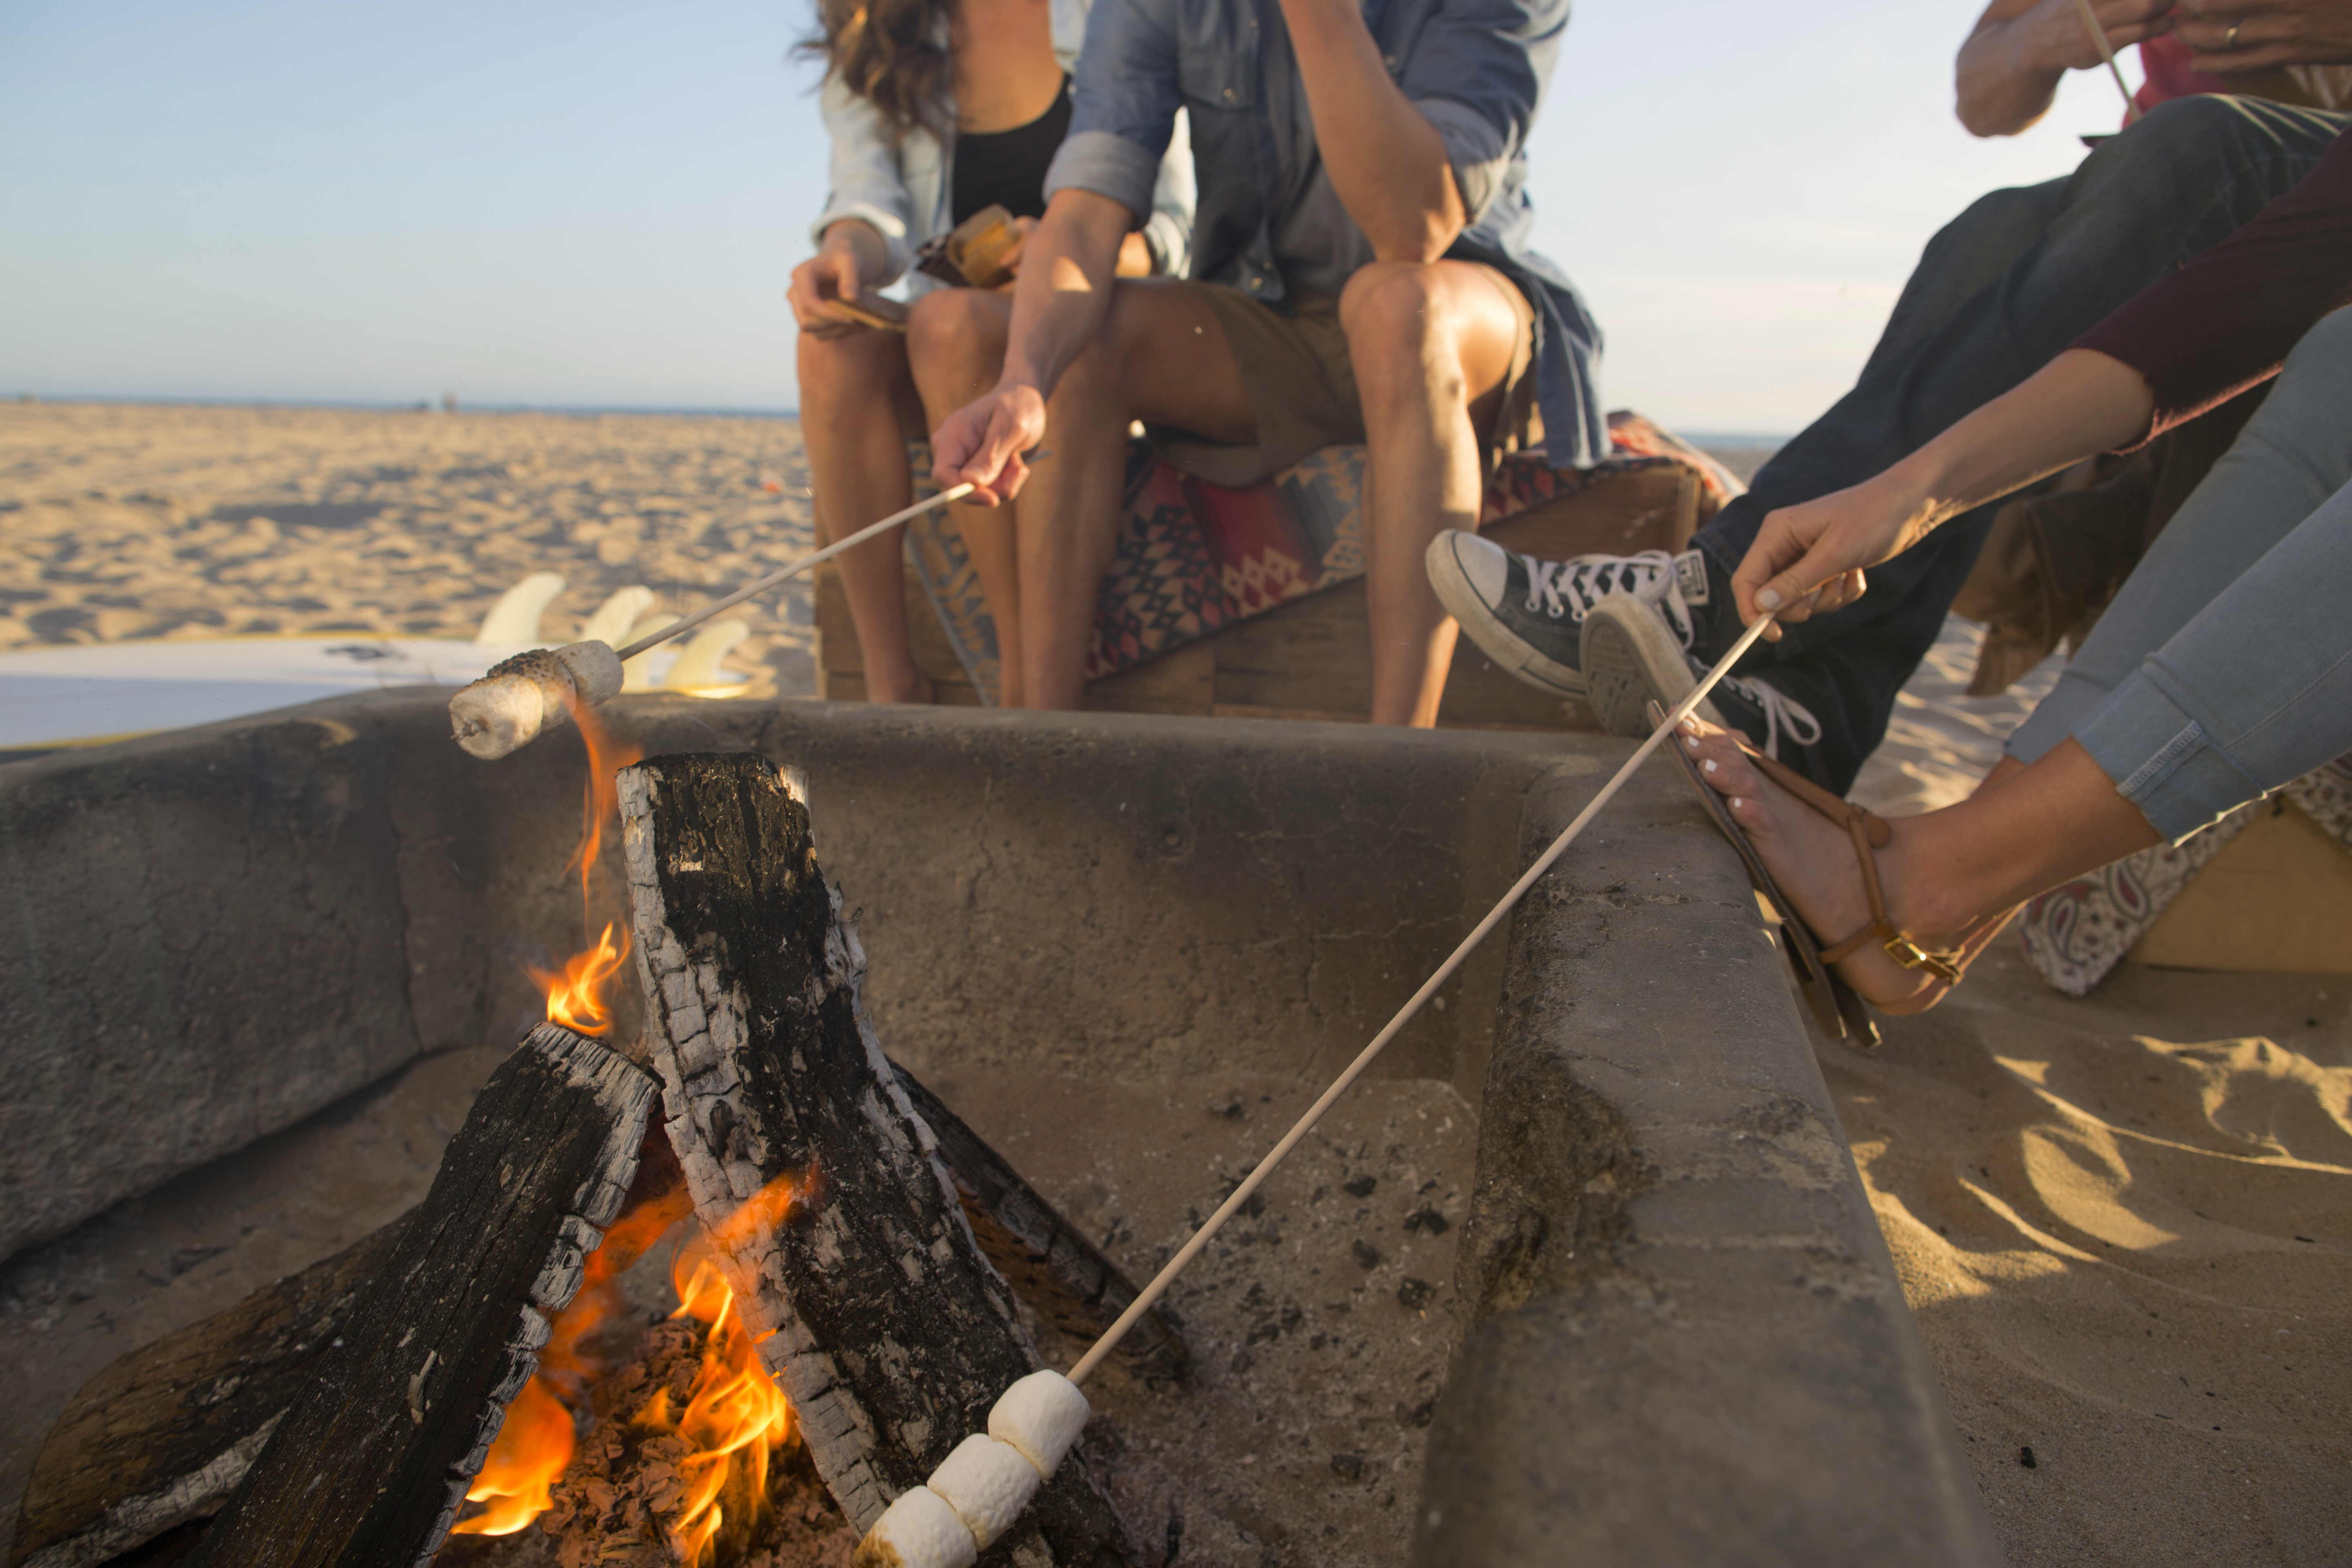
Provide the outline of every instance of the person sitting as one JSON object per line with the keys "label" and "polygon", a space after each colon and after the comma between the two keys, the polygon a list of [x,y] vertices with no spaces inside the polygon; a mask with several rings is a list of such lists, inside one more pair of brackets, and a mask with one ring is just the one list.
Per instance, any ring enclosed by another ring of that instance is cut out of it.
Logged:
{"label": "person sitting", "polygon": [[[916,379],[935,418],[936,479],[979,485],[984,504],[1017,496],[1026,701],[1038,708],[1076,706],[1100,585],[1115,546],[1122,470],[1114,437],[1140,419],[1165,460],[1222,486],[1251,485],[1329,444],[1366,444],[1363,504],[1375,722],[1432,724],[1453,643],[1419,559],[1437,529],[1475,523],[1486,452],[1516,437],[1538,405],[1554,461],[1592,461],[1608,449],[1592,374],[1600,335],[1567,278],[1531,249],[1523,149],[1568,16],[1567,0],[1393,0],[1369,12],[1350,0],[1133,0],[1097,11],[1080,64],[1073,128],[1047,181],[1051,197],[1011,300],[967,292],[919,300],[909,330]],[[1151,171],[1181,108],[1189,114],[1200,194],[1192,281],[1111,281],[1119,238],[1148,215]],[[1055,456],[1032,472],[1022,455],[1050,439]]]}
{"label": "person sitting", "polygon": [[2133,447],[2275,373],[2276,384],[2239,439],[2174,518],[1975,795],[1949,808],[1883,825],[1756,752],[1733,732],[1696,721],[1683,740],[1698,780],[1727,801],[1728,830],[1744,836],[1789,918],[1804,922],[1843,979],[1883,1011],[1914,1012],[1940,1001],[2022,900],[2161,841],[2177,842],[2352,749],[2352,132],[2337,137],[2308,177],[2239,231],[2094,327],[2036,374],[1864,484],[1771,513],[1729,584],[1738,616],[1777,610],[1788,632],[1867,597],[1866,572],[1933,546],[1938,531],[1988,500],[2093,452]]}
{"label": "person sitting", "polygon": [[[829,542],[908,506],[912,497],[906,442],[927,431],[895,319],[904,313],[876,292],[908,276],[919,250],[994,203],[1028,226],[1043,212],[1043,177],[1068,124],[1070,73],[1082,40],[1088,0],[824,0],[819,35],[806,45],[827,61],[820,105],[831,142],[832,192],[812,231],[819,250],[794,269],[787,296],[799,329],[796,359],[818,533]],[[860,643],[869,698],[885,701],[930,701],[931,684],[914,665],[904,615],[900,530],[837,558],[842,583]],[[1193,198],[1189,153],[1180,126],[1152,179],[1147,218],[1120,248],[1122,274],[1181,276],[1187,268]],[[1019,637],[1009,538],[993,523],[968,530],[965,542],[998,616],[1001,640]],[[943,287],[940,278],[914,272],[908,286],[916,296]],[[1007,676],[1017,694],[1017,667],[1008,661]]]}
{"label": "person sitting", "polygon": [[[1759,470],[1748,492],[1717,513],[1679,559],[1593,555],[1550,563],[1508,552],[1468,531],[1443,533],[1429,552],[1430,580],[1469,638],[1530,684],[1586,699],[1612,733],[1644,734],[1647,702],[1676,700],[1739,635],[1729,578],[1769,514],[1853,485],[1901,460],[1993,395],[2015,386],[2086,328],[2242,225],[2308,173],[2347,121],[2344,113],[2210,95],[2167,101],[2090,152],[2072,177],[1983,196],[1929,241],[1855,387]],[[1897,693],[1936,638],[1980,550],[1996,509],[1990,504],[1951,522],[1873,575],[1870,594],[1756,650],[1712,696],[1706,713],[1819,784],[1842,795],[1884,735]],[[2171,12],[2168,30],[2205,67],[2352,60],[2352,0],[2210,0],[2202,13]]]}

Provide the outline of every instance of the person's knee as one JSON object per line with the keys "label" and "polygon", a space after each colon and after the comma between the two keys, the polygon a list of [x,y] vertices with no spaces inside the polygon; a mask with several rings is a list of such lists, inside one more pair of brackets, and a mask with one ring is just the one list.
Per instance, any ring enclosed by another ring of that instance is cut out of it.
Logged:
{"label": "person's knee", "polygon": [[1351,356],[1359,360],[1382,358],[1405,351],[1419,358],[1422,345],[1447,330],[1440,278],[1435,266],[1413,263],[1376,261],[1361,268],[1349,279],[1340,297],[1340,323],[1349,341]]}
{"label": "person's knee", "polygon": [[993,297],[969,289],[933,289],[915,301],[909,312],[907,333],[908,353],[919,376],[931,371],[970,370],[1003,356],[1006,324]]}
{"label": "person's knee", "polygon": [[888,382],[893,345],[878,340],[881,335],[863,331],[828,338],[803,331],[799,335],[796,346],[797,380],[804,395],[814,395],[822,404]]}

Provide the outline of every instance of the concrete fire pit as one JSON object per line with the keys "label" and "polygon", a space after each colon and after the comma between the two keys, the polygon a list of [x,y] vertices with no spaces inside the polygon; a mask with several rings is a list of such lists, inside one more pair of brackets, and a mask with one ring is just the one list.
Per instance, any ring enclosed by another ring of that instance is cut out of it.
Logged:
{"label": "concrete fire pit", "polygon": [[[1138,1477],[1121,1502],[1189,1514],[1182,1561],[1484,1563],[1992,1563],[1996,1552],[1767,931],[1734,861],[1663,762],[1638,779],[1379,1065],[1364,1108],[1271,1184],[1255,1255],[1226,1248],[1180,1306],[1199,1372],[1192,1388],[1105,1397]],[[1139,1278],[1351,1055],[1627,752],[1602,739],[627,699],[607,711],[647,752],[754,749],[809,773],[818,842],[872,956],[867,994],[881,1037]],[[510,1043],[541,1011],[523,968],[578,935],[578,888],[562,870],[577,830],[583,757],[570,731],[486,765],[448,742],[444,692],[388,692],[0,768],[0,1163],[12,1201],[0,1218],[0,1257],[46,1243],[428,1056]],[[1378,1442],[1333,1436],[1377,1405]]]}

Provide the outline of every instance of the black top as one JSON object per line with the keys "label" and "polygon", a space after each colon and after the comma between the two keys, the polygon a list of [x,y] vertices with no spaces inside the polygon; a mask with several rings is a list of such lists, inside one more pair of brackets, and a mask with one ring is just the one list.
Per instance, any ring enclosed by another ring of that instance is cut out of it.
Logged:
{"label": "black top", "polygon": [[1002,205],[1016,217],[1042,218],[1044,215],[1044,181],[1049,166],[1066,134],[1072,114],[1071,82],[1066,73],[1051,107],[1034,121],[1003,132],[988,133],[959,132],[954,144],[950,220],[957,225],[992,204]]}

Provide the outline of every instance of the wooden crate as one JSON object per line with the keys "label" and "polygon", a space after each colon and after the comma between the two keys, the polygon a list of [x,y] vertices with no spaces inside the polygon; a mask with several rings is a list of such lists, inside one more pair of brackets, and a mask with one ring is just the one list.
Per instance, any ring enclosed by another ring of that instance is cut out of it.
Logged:
{"label": "wooden crate", "polygon": [[2132,961],[2156,967],[2254,973],[2352,973],[2352,852],[2291,802],[2280,800],[2215,854],[2155,920],[2132,950]]}
{"label": "wooden crate", "polygon": [[[1363,721],[1369,715],[1370,674],[1365,586],[1361,579],[1292,602],[1164,656],[1088,685],[1087,710],[1224,717]],[[1678,465],[1622,473],[1496,523],[1486,534],[1507,547],[1555,560],[1584,553],[1683,549],[1696,528],[1704,491],[1695,472]],[[1439,717],[1444,727],[1589,730],[1598,727],[1583,703],[1540,691],[1496,668],[1466,638],[1457,646]],[[864,700],[863,664],[839,581],[828,566],[820,568],[815,587],[820,695],[831,700]],[[917,665],[936,683],[941,702],[966,705],[979,702],[926,598],[909,578],[907,610]]]}

